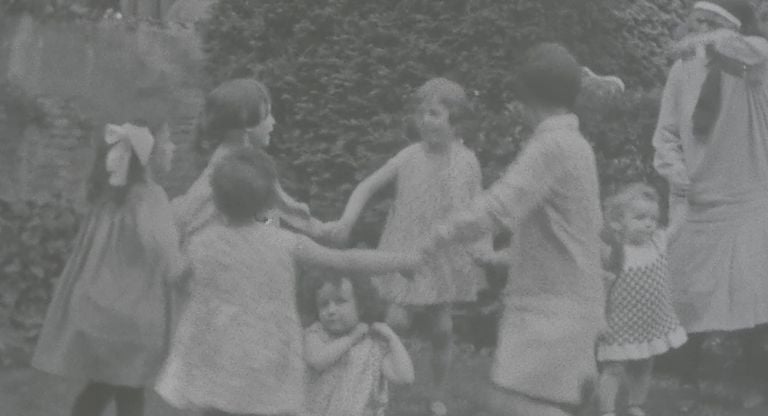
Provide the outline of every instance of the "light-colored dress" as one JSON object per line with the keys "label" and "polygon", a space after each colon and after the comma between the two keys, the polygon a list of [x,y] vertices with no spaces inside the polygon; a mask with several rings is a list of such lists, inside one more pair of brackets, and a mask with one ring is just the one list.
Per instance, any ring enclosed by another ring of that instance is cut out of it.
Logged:
{"label": "light-colored dress", "polygon": [[[382,364],[387,351],[386,343],[382,340],[368,336],[355,345],[342,357],[330,367],[322,371],[308,370],[307,404],[308,414],[315,416],[384,416],[388,402],[388,384],[382,372]],[[307,333],[317,334],[325,342],[332,342],[332,338],[322,327],[320,323],[315,323],[306,329]]]}
{"label": "light-colored dress", "polygon": [[211,225],[192,238],[188,250],[194,269],[191,284],[191,297],[185,307],[172,342],[170,354],[156,386],[157,391],[170,405],[185,409],[214,409],[237,414],[299,414],[303,407],[305,383],[305,366],[303,357],[302,332],[296,305],[296,269],[294,258],[304,238],[266,224],[258,224],[237,228]]}
{"label": "light-colored dress", "polygon": [[[213,198],[213,193],[210,182],[215,166],[232,150],[224,146],[220,146],[212,156],[207,166],[201,174],[184,195],[177,197],[171,202],[173,213],[180,235],[182,249],[185,253],[189,243],[194,236],[208,227],[222,224],[221,214],[217,211]],[[305,215],[294,215],[275,209],[271,209],[266,216],[267,223],[274,226],[280,226],[281,220],[285,221],[296,228],[305,230],[310,228],[311,218],[308,211]],[[180,315],[189,296],[190,288],[182,285],[172,292],[172,318],[174,325]],[[293,204],[294,202],[280,190],[279,196]],[[188,276],[183,281],[190,280]]]}
{"label": "light-colored dress", "polygon": [[[453,212],[468,208],[472,200],[482,189],[480,166],[475,155],[461,143],[454,142],[445,156],[427,152],[423,143],[411,144],[386,163],[395,166],[397,172],[396,191],[378,248],[385,251],[408,252],[419,248],[430,234],[431,228],[444,220]],[[399,275],[378,277],[374,281],[384,299],[403,305],[430,305],[454,302],[470,302],[476,300],[476,295],[485,278],[483,270],[474,263],[466,247],[455,245],[441,253],[441,257],[432,261],[418,273],[414,279],[408,280]],[[490,247],[490,237],[487,242]]]}
{"label": "light-colored dress", "polygon": [[[692,133],[692,116],[706,73],[706,61],[702,56],[676,62],[670,72],[664,92],[657,129],[653,139],[656,170],[668,180],[672,191],[671,204],[673,208],[683,204],[688,204],[687,216],[677,236],[670,239],[669,262],[673,296],[678,316],[688,332],[744,329],[768,322],[768,237],[768,78],[763,67],[758,74],[761,84],[752,86],[743,78],[723,73],[721,112],[709,138],[698,140]],[[750,41],[765,52],[768,42],[755,38]]]}
{"label": "light-colored dress", "polygon": [[504,295],[505,307],[500,324],[498,342],[491,374],[492,381],[502,388],[537,399],[568,405],[580,404],[583,384],[597,375],[595,351],[597,336],[605,327],[604,302],[599,237],[602,221],[597,173],[594,154],[590,146],[580,133],[578,119],[574,114],[550,117],[541,123],[524,149],[502,178],[476,200],[471,209],[461,215],[467,215],[470,228],[482,231],[493,225],[510,229],[516,235],[515,246],[520,250],[519,255],[511,257],[510,276]]}
{"label": "light-colored dress", "polygon": [[623,269],[611,286],[608,297],[608,309],[607,314],[608,330],[601,337],[598,349],[598,361],[620,361],[645,359],[662,354],[673,348],[678,348],[686,342],[687,336],[674,311],[668,281],[668,268],[666,254],[666,236],[664,232],[658,232],[654,238],[651,247],[644,248],[625,247]]}
{"label": "light-colored dress", "polygon": [[58,281],[32,361],[32,367],[54,374],[116,385],[139,387],[151,383],[166,355],[169,335],[169,278],[181,272],[184,262],[178,247],[178,238],[170,212],[170,206],[164,190],[158,184],[149,181],[134,185],[121,206],[105,199],[94,205],[84,220],[71,255]]}

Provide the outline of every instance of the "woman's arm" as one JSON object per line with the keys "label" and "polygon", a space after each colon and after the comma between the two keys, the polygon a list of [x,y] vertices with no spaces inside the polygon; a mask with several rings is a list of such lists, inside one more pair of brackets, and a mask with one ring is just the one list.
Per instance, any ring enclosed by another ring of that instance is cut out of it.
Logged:
{"label": "woman's arm", "polygon": [[388,353],[384,357],[382,364],[382,372],[386,379],[391,382],[397,384],[410,384],[414,382],[415,377],[415,373],[412,361],[407,350],[400,339],[388,325],[383,323],[374,323],[372,329],[386,339],[389,349]]}
{"label": "woman's arm", "polygon": [[670,184],[671,192],[676,195],[684,196],[690,184],[684,158],[680,129],[680,101],[682,77],[682,64],[679,60],[671,69],[662,97],[661,106],[656,129],[652,141],[655,150],[654,161],[654,167],[659,174],[667,179]]}
{"label": "woman's arm", "polygon": [[416,269],[421,262],[421,257],[415,253],[407,254],[399,254],[386,252],[378,250],[357,249],[339,250],[324,247],[305,237],[299,237],[300,241],[295,252],[296,261],[307,266],[317,266],[330,268],[349,273],[380,274],[403,272],[410,272]]}
{"label": "woman's arm", "polygon": [[435,230],[433,245],[439,245],[448,242],[474,243],[494,230],[501,227],[514,230],[525,216],[541,204],[565,172],[563,168],[567,165],[568,151],[558,137],[549,137],[534,138],[500,180],[493,184],[491,188],[484,192],[475,200],[473,207],[456,215]]}
{"label": "woman's arm", "polygon": [[308,365],[317,371],[322,371],[326,369],[336,362],[364,337],[368,332],[368,325],[360,322],[350,333],[326,343],[316,331],[307,331],[304,341],[305,353],[305,359]]}

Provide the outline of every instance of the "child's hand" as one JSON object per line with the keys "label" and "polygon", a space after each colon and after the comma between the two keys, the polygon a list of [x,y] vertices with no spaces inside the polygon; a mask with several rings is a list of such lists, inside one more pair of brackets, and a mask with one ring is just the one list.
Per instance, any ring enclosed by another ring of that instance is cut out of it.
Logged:
{"label": "child's hand", "polygon": [[471,253],[472,260],[478,265],[485,267],[492,267],[498,265],[501,259],[499,254],[493,251],[475,251]]}
{"label": "child's hand", "polygon": [[408,280],[413,280],[416,272],[424,263],[423,255],[418,253],[416,254],[409,254],[403,255],[406,265],[399,272],[402,276]]}
{"label": "child's hand", "polygon": [[422,257],[429,258],[433,256],[441,249],[449,245],[453,231],[452,228],[446,225],[440,225],[433,228],[429,236],[427,236],[419,251]]}
{"label": "child's hand", "polygon": [[357,340],[364,338],[368,333],[369,331],[369,325],[365,323],[361,322],[362,323],[358,323],[356,327],[354,328],[350,334],[350,337]]}
{"label": "child's hand", "polygon": [[397,337],[397,336],[390,326],[385,323],[380,322],[376,322],[371,325],[371,330],[375,333],[383,337],[388,340],[390,340]]}
{"label": "child's hand", "polygon": [[325,239],[335,244],[345,244],[349,239],[352,227],[339,221],[331,221],[321,225],[321,230],[320,234],[324,240]]}

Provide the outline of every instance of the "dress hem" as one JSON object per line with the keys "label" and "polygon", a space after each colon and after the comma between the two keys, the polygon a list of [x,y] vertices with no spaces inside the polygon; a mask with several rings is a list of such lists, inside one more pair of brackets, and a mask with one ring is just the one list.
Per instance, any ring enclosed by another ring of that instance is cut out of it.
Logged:
{"label": "dress hem", "polygon": [[685,330],[681,325],[674,330],[663,337],[645,343],[627,344],[615,345],[617,344],[606,344],[598,346],[597,357],[598,361],[613,361],[640,360],[663,354],[672,349],[675,349],[683,345],[688,339]]}

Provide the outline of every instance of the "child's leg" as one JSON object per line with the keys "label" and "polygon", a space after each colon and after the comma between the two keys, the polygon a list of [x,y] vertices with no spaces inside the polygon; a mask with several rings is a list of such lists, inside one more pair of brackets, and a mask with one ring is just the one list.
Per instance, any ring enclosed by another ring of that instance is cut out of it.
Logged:
{"label": "child's leg", "polygon": [[[431,362],[433,378],[433,394],[432,399],[436,402],[443,402],[446,388],[446,382],[447,374],[452,362],[453,344],[453,326],[451,312],[451,306],[448,304],[431,307],[429,313],[429,318],[432,330],[430,334],[430,339],[432,346],[432,357]],[[434,413],[442,413],[440,410]]]}
{"label": "child's leg", "polygon": [[116,404],[117,416],[143,416],[145,399],[143,388],[121,387],[116,387],[115,400]]}
{"label": "child's leg", "polygon": [[624,377],[625,370],[624,363],[618,362],[605,362],[602,366],[598,382],[598,392],[599,410],[601,414],[611,414],[615,413],[616,400]]}
{"label": "child's leg", "polygon": [[628,403],[629,407],[640,407],[645,404],[650,388],[652,378],[653,362],[653,357],[645,360],[630,361],[626,365],[626,370],[628,394]]}
{"label": "child's leg", "polygon": [[109,403],[114,397],[115,391],[113,387],[102,383],[88,383],[77,397],[73,406],[71,416],[100,416],[104,411]]}

